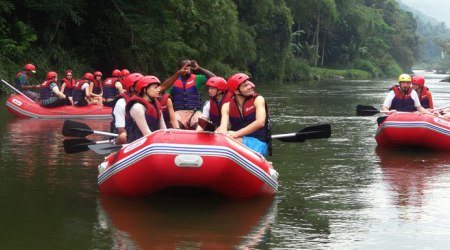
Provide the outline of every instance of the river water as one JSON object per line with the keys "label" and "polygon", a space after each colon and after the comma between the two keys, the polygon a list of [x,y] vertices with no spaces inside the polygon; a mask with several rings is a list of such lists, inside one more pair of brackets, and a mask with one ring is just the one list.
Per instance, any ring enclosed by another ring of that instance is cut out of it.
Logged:
{"label": "river water", "polygon": [[[265,96],[270,107],[274,134],[294,132],[311,125],[329,123],[332,127],[332,136],[328,139],[308,140],[302,143],[286,143],[274,141],[273,155],[270,159],[280,174],[279,192],[274,198],[238,201],[206,197],[186,197],[154,196],[143,199],[129,199],[105,197],[98,192],[96,181],[97,167],[103,158],[92,151],[68,155],[63,152],[61,130],[63,121],[45,120],[22,120],[12,117],[4,106],[0,111],[0,249],[231,249],[236,248],[259,249],[444,249],[450,241],[447,237],[450,233],[450,158],[447,153],[413,149],[377,149],[375,139],[376,117],[357,117],[355,111],[358,104],[380,106],[388,90],[396,80],[379,81],[318,81],[284,85],[280,84],[257,86],[257,90]],[[433,92],[436,107],[449,105],[450,84],[438,81],[445,76],[428,74],[426,83]],[[87,121],[93,129],[108,131],[108,120]]]}

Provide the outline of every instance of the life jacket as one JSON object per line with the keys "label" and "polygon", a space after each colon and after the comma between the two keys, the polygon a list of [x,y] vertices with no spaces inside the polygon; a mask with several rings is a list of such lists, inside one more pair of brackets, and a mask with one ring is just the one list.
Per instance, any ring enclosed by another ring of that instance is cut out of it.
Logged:
{"label": "life jacket", "polygon": [[422,89],[420,96],[419,94],[419,99],[422,107],[425,108],[430,108],[430,101],[428,97],[429,89],[429,88],[424,86]]}
{"label": "life jacket", "polygon": [[414,101],[411,97],[411,94],[412,90],[410,87],[405,95],[400,89],[398,85],[395,85],[390,89],[394,91],[395,95],[395,96],[392,101],[391,105],[390,110],[394,109],[398,111],[407,112],[412,112],[416,111],[415,104],[414,106]]}
{"label": "life jacket", "polygon": [[144,136],[143,135],[136,123],[131,116],[130,111],[132,107],[135,103],[141,103],[146,109],[145,118],[149,129],[153,132],[161,128],[159,127],[161,117],[160,114],[161,110],[161,106],[158,100],[148,101],[142,98],[143,97],[133,96],[129,101],[126,106],[126,127],[125,127],[127,135],[127,142],[130,143]]}
{"label": "life jacket", "polygon": [[53,80],[45,80],[41,85],[39,89],[40,99],[43,100],[51,98],[56,96],[50,87],[51,82],[52,83],[57,83]]}
{"label": "life jacket", "polygon": [[115,133],[117,133],[117,129],[115,125],[116,121],[116,118],[114,113],[116,106],[117,101],[123,98],[127,104],[131,98],[128,94],[124,92],[116,96],[113,102],[112,116],[112,120],[110,124],[110,132]]}
{"label": "life jacket", "polygon": [[180,110],[198,110],[202,107],[201,97],[200,93],[196,86],[196,74],[192,74],[184,81],[181,76],[174,82],[172,92],[171,92],[173,99],[174,109],[175,111]]}
{"label": "life jacket", "polygon": [[73,89],[76,84],[75,78],[74,80],[73,77],[70,81],[66,78],[63,78],[61,82],[61,84],[65,83],[64,94],[64,95],[68,96],[72,96]]}
{"label": "life jacket", "polygon": [[93,90],[91,91],[95,94],[101,94],[102,92],[102,87],[101,82],[94,79],[93,84],[94,82]]}
{"label": "life jacket", "polygon": [[210,102],[209,100],[210,105],[209,118],[212,123],[218,127],[220,126],[221,116],[221,109],[224,103],[229,102],[230,100],[230,98],[226,98],[226,96],[225,94],[221,100],[222,101],[218,101],[214,98],[210,97]]}
{"label": "life jacket", "polygon": [[[240,113],[235,97],[232,97],[229,103],[229,115],[231,127],[231,131],[237,131],[245,127],[250,124],[256,120],[256,109],[254,105],[254,102],[258,94],[254,94],[246,98],[244,102],[243,109],[243,114]],[[265,126],[250,134],[246,135],[246,136],[258,138],[260,140],[266,142],[270,142],[270,131],[269,116],[267,105],[265,106],[266,112]]]}
{"label": "life jacket", "polygon": [[20,90],[21,90],[22,84],[19,79],[20,76],[23,75],[25,76],[26,82],[28,82],[28,76],[25,71],[22,71],[18,73],[14,79],[15,83],[15,87],[19,89]]}
{"label": "life jacket", "polygon": [[167,104],[168,100],[170,97],[171,96],[167,93],[165,93],[159,98],[158,99],[159,101],[161,106],[161,110],[163,115],[164,121],[166,125],[167,128],[172,128],[172,126],[170,122],[170,115]]}
{"label": "life jacket", "polygon": [[103,83],[103,97],[106,99],[114,99],[117,94],[117,90],[115,86],[115,84],[118,80],[118,78],[116,77],[110,77],[112,78],[107,78]]}
{"label": "life jacket", "polygon": [[79,79],[76,83],[73,89],[72,94],[74,104],[80,102],[85,102],[82,100],[85,100],[86,96],[86,91],[81,89],[84,83],[87,83],[87,81],[83,79]]}

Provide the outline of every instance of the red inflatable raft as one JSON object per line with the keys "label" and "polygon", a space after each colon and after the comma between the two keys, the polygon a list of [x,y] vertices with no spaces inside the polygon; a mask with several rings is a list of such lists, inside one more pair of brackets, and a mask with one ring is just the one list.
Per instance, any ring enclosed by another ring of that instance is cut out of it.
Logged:
{"label": "red inflatable raft", "polygon": [[170,129],[157,131],[147,137],[142,138],[124,147],[119,151],[108,156],[99,167],[98,183],[101,192],[111,195],[124,196],[144,196],[170,188],[197,188],[210,190],[226,197],[235,198],[248,198],[260,196],[272,196],[277,192],[278,186],[277,180],[278,174],[266,159],[233,139],[223,134]]}
{"label": "red inflatable raft", "polygon": [[416,146],[439,150],[450,150],[450,121],[434,116],[416,113],[397,113],[388,116],[379,126],[376,133],[376,140],[378,145],[384,147],[407,146]]}
{"label": "red inflatable raft", "polygon": [[68,106],[64,106],[53,108],[46,108],[42,106],[28,98],[20,94],[13,94],[7,99],[6,104],[8,110],[16,116],[22,118],[56,119],[108,119],[112,118],[112,110],[110,107],[95,105],[91,105],[82,107]]}

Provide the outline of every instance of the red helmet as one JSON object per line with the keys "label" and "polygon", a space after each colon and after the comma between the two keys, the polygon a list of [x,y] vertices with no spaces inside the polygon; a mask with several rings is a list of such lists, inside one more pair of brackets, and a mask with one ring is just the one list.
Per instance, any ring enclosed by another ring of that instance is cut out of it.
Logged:
{"label": "red helmet", "polygon": [[97,76],[102,76],[102,72],[99,71],[95,71],[93,75],[94,77]]}
{"label": "red helmet", "polygon": [[49,71],[46,76],[48,80],[49,79],[52,79],[56,77],[57,75],[57,73],[53,71]]}
{"label": "red helmet", "polygon": [[116,77],[120,77],[121,75],[121,71],[117,69],[114,69],[112,72],[112,76]]}
{"label": "red helmet", "polygon": [[248,80],[248,84],[249,84],[251,88],[254,88],[255,86],[253,82],[249,81]]}
{"label": "red helmet", "polygon": [[214,77],[209,78],[206,83],[206,86],[210,87],[214,87],[218,89],[219,90],[225,91],[227,88],[227,83],[225,79],[221,77],[214,76]]}
{"label": "red helmet", "polygon": [[94,76],[90,73],[89,72],[84,74],[84,79],[91,81],[94,81]]}
{"label": "red helmet", "polygon": [[130,75],[130,71],[126,69],[122,69],[121,74],[122,76],[126,76],[125,77]]}
{"label": "red helmet", "polygon": [[144,77],[142,74],[138,73],[134,73],[132,74],[131,74],[125,79],[123,84],[125,89],[129,94],[130,92],[130,88],[133,86],[140,80]]}
{"label": "red helmet", "polygon": [[249,79],[249,76],[243,73],[236,73],[228,78],[227,84],[228,88],[229,91],[232,92],[237,89],[238,89],[239,85]]}
{"label": "red helmet", "polygon": [[411,79],[412,84],[420,85],[423,86],[425,82],[425,80],[423,76],[413,76],[412,81]]}
{"label": "red helmet", "polygon": [[35,70],[35,66],[32,64],[26,64],[24,67],[25,70],[28,70],[32,72],[33,73],[37,72]]}
{"label": "red helmet", "polygon": [[155,83],[159,85],[160,85],[160,81],[156,76],[148,75],[149,76],[145,76],[137,82],[136,87],[137,93],[141,93],[142,90],[146,87],[150,85]]}
{"label": "red helmet", "polygon": [[69,74],[67,73],[72,73],[73,75],[73,71],[69,69],[65,71],[65,75]]}

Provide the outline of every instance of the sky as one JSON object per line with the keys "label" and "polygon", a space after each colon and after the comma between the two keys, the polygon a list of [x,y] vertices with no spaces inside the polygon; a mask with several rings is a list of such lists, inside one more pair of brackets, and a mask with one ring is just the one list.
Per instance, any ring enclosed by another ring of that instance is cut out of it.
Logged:
{"label": "sky", "polygon": [[450,0],[400,0],[403,4],[407,5],[417,10],[426,15],[446,24],[446,26],[450,28]]}

